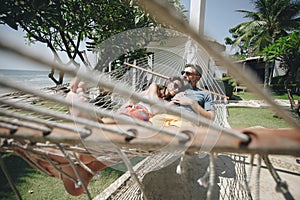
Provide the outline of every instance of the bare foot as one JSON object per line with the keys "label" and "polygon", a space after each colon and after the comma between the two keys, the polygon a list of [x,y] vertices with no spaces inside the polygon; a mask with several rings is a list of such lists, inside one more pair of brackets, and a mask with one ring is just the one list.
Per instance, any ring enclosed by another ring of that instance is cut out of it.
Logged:
{"label": "bare foot", "polygon": [[[79,83],[77,79],[74,81],[72,81],[70,85],[71,91],[67,94],[66,99],[67,100],[73,103],[87,102],[88,100],[86,97],[86,90],[85,83],[80,81]],[[94,113],[87,112],[72,106],[68,108],[68,109],[71,115],[76,117],[80,117],[88,119],[95,121],[99,121],[97,118],[96,114]]]}

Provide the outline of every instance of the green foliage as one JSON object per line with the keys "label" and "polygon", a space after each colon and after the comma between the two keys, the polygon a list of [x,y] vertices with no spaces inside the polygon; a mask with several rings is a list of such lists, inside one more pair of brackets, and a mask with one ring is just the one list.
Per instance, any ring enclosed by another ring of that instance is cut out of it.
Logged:
{"label": "green foliage", "polygon": [[[81,0],[63,0],[59,1],[51,0],[2,0],[0,6],[0,24],[6,24],[12,28],[17,30],[19,28],[23,29],[27,33],[26,37],[29,43],[39,42],[44,43],[50,48],[58,62],[62,62],[57,52],[65,52],[72,63],[79,66],[81,62],[87,67],[89,63],[84,54],[86,51],[91,50],[100,43],[117,34],[127,30],[145,27],[159,27],[165,25],[157,24],[155,18],[150,16],[145,10],[143,10],[137,5],[138,1],[126,0],[114,0],[110,1],[104,0],[91,0],[87,1]],[[168,0],[169,4],[175,8],[182,17],[184,10],[179,0]],[[109,62],[114,60],[107,60]]]}
{"label": "green foliage", "polygon": [[268,61],[275,61],[276,59],[280,59],[287,62],[287,60],[299,58],[300,52],[300,30],[296,31],[295,31],[284,37],[282,37],[277,40],[273,43],[271,44],[262,51],[262,54],[266,56]]}
{"label": "green foliage", "polygon": [[234,87],[238,84],[237,83],[232,77],[228,76],[217,80],[218,82],[222,82],[220,83],[224,86],[226,97],[227,95],[230,99],[233,95],[233,91]]}
{"label": "green foliage", "polygon": [[67,52],[69,59],[74,60],[79,57],[82,62],[87,64],[83,54],[83,50],[80,49],[81,44],[85,39],[92,38],[97,42],[100,42],[115,34],[130,28],[145,26],[151,24],[151,20],[144,15],[138,8],[127,1],[122,1],[118,0],[112,1],[99,0],[85,1],[75,1],[71,0],[55,1],[46,0],[42,1],[34,1],[28,0],[16,1],[7,0],[1,1],[2,5],[0,23],[6,24],[15,29],[22,28],[27,32],[26,38],[32,43],[38,41],[47,44],[50,49],[54,52],[59,51]]}
{"label": "green foliage", "polygon": [[296,84],[286,84],[288,85],[280,84],[272,84],[269,86],[271,90],[276,94],[274,95],[283,95],[287,93],[287,88],[291,90],[293,94],[294,93],[295,93],[297,87]]}
{"label": "green foliage", "polygon": [[229,31],[232,35],[233,39],[227,38],[226,39],[227,44],[229,44],[240,49],[240,54],[246,54],[250,56],[254,56],[259,54],[261,50],[279,38],[285,36],[289,32],[298,29],[300,25],[300,16],[299,18],[300,3],[299,1],[289,0],[254,0],[253,3],[255,11],[238,10],[236,11],[244,14],[244,17],[250,19],[250,21],[244,22],[230,29]]}
{"label": "green foliage", "polygon": [[293,32],[286,36],[280,38],[273,43],[271,44],[262,51],[262,54],[266,57],[267,61],[271,61],[280,60],[281,62],[281,67],[282,67],[288,70],[288,77],[286,77],[290,80],[296,80],[296,78],[297,72],[300,66],[299,64],[300,62],[300,30]]}
{"label": "green foliage", "polygon": [[222,81],[222,82],[227,84],[233,87],[237,86],[237,81],[230,76],[225,76],[227,77],[224,77],[218,80]]}
{"label": "green foliage", "polygon": [[238,53],[233,54],[235,55],[230,55],[232,56],[234,60],[243,60],[247,58],[247,55],[243,53],[242,54]]}

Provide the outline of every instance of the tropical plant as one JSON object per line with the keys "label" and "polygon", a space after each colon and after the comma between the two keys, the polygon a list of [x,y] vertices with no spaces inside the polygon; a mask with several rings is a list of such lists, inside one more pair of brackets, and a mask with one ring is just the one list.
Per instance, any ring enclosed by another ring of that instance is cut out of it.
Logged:
{"label": "tropical plant", "polygon": [[[68,58],[67,64],[72,64],[78,67],[82,64],[87,67],[91,67],[87,54],[88,50],[93,50],[95,46],[116,34],[126,30],[144,27],[150,27],[163,26],[155,23],[155,18],[151,18],[147,13],[136,5],[138,1],[126,0],[91,0],[87,1],[83,0],[0,0],[0,24],[5,24],[16,30],[22,29],[27,33],[26,37],[29,43],[41,42],[47,45],[53,53],[55,60],[60,63],[64,63],[60,57],[62,51]],[[182,15],[183,9],[179,0],[169,0],[168,2],[175,7]],[[54,69],[48,76],[57,84],[62,84],[64,74],[62,72],[58,81],[54,77]],[[108,57],[106,62],[110,61]]]}
{"label": "tropical plant", "polygon": [[252,2],[254,6],[254,11],[241,10],[237,10],[237,12],[243,13],[245,18],[251,19],[251,21],[246,22],[239,24],[235,27],[230,29],[229,31],[232,35],[232,39],[227,37],[225,39],[225,43],[234,47],[238,47],[241,54],[247,54],[251,56],[258,55],[261,50],[275,41],[281,37],[288,35],[288,33],[299,28],[300,24],[299,9],[300,11],[300,1],[294,0],[253,0]]}
{"label": "tropical plant", "polygon": [[282,67],[287,70],[287,73],[286,80],[290,82],[294,82],[296,80],[297,76],[297,71],[299,70],[300,66],[300,30],[296,31],[295,31],[284,37],[280,38],[270,45],[263,50],[262,53],[266,58],[267,62],[273,62],[278,59],[281,63],[281,67]]}

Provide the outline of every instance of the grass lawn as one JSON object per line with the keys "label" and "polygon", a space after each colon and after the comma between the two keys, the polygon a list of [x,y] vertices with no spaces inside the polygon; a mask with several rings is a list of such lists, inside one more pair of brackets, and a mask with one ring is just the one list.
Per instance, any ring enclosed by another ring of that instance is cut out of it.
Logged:
{"label": "grass lawn", "polygon": [[[228,115],[229,113],[228,121],[231,126],[231,127],[238,128],[256,126],[262,126],[266,128],[285,128],[290,126],[284,121],[274,116],[275,115],[273,111],[269,108],[242,108],[244,107],[238,108],[237,108],[232,107],[228,108]],[[234,95],[239,99],[246,100],[255,100],[259,99],[255,94],[248,92],[240,92]],[[280,95],[273,93],[273,98],[275,99],[279,99],[288,100],[288,98],[287,94],[284,94]]]}
{"label": "grass lawn", "polygon": [[[25,162],[21,158],[7,154],[3,156],[6,165],[23,199],[41,199],[45,200],[50,199],[72,200],[73,199],[87,199],[86,194],[79,197],[74,197],[66,193],[61,181],[55,178],[46,176],[46,175],[33,169]],[[276,118],[271,110],[267,108],[228,108],[229,117],[228,120],[231,126],[236,128],[256,126],[262,126],[268,128],[278,128],[289,127],[283,120]],[[92,197],[94,197],[102,191],[123,173],[112,168],[108,168],[101,172],[100,178],[94,179],[90,182],[89,187]],[[1,170],[0,171],[0,199],[17,199],[17,198],[10,188]],[[247,100],[255,99],[255,96],[250,93],[245,92],[244,94],[238,94],[242,99]]]}
{"label": "grass lawn", "polygon": [[229,113],[228,121],[232,128],[239,128],[257,126],[262,126],[266,128],[285,128],[290,126],[284,121],[274,116],[274,112],[268,108],[228,108],[228,115]]}
{"label": "grass lawn", "polygon": [[[87,196],[84,194],[78,197],[70,196],[65,190],[63,185],[61,181],[56,178],[50,177],[36,170],[31,168],[28,164],[19,157],[8,154],[4,154],[3,157],[5,164],[8,169],[9,173],[13,180],[23,199],[42,200],[51,200],[55,199],[66,200],[70,200],[74,199],[78,200],[86,200]],[[107,168],[101,172],[100,178],[92,179],[88,187],[91,193],[92,197],[94,197],[100,193],[120,176],[123,172],[115,170],[111,168]],[[0,200],[13,200],[18,198],[13,192],[10,187],[4,175],[0,169]]]}
{"label": "grass lawn", "polygon": [[[234,93],[234,96],[238,97],[244,100],[258,100],[262,98],[257,97],[257,95],[253,93],[247,92],[237,92],[239,93]],[[275,99],[279,99],[288,100],[288,96],[285,92],[285,94],[282,94],[272,93],[273,98]],[[295,100],[297,97],[298,96],[294,96]]]}
{"label": "grass lawn", "polygon": [[[231,127],[238,128],[256,126],[262,126],[266,128],[282,128],[291,127],[284,121],[276,117],[274,112],[269,108],[242,108],[244,107],[236,108],[232,107],[228,108],[228,115],[229,113],[228,121],[231,126]],[[248,92],[240,92],[234,95],[239,99],[246,100],[252,100],[259,99],[255,94]],[[280,94],[273,93],[273,98],[276,99],[288,100],[288,96],[287,94],[283,94],[279,95]],[[294,99],[297,100],[298,96],[295,96]]]}

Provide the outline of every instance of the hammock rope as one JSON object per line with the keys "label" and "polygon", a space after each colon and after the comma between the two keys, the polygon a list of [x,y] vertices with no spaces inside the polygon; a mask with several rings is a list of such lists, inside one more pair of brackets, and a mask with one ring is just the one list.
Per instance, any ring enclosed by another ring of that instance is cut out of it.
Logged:
{"label": "hammock rope", "polygon": [[[21,100],[14,101],[0,98],[1,108],[7,106],[6,111],[0,109],[0,113],[9,117],[25,120],[17,121],[1,117],[0,128],[9,129],[9,134],[1,132],[1,137],[12,138],[18,140],[2,147],[12,150],[31,164],[48,175],[53,175],[37,163],[31,154],[42,160],[48,161],[58,172],[74,182],[78,186],[82,186],[89,199],[91,199],[91,195],[83,179],[78,171],[78,165],[95,176],[93,171],[81,161],[74,152],[90,154],[85,148],[68,146],[74,144],[82,145],[89,142],[88,138],[98,134],[94,129],[100,129],[123,138],[136,138],[136,133],[130,129],[120,129],[112,127],[79,117],[72,117],[59,111],[55,111],[23,103]],[[181,117],[198,125],[203,125],[213,130],[208,131],[204,129],[208,134],[207,136],[195,141],[192,151],[194,153],[199,150],[212,150],[226,152],[224,146],[217,144],[215,149],[208,149],[212,146],[202,147],[200,141],[210,141],[213,131],[223,133],[234,141],[234,151],[264,151],[263,149],[247,147],[240,149],[241,144],[249,143],[249,136],[242,132],[230,129],[228,122],[219,120],[213,124],[209,121],[195,115],[182,113],[172,107],[166,107],[160,102],[152,101],[139,95],[138,91],[143,90],[134,83],[134,93],[130,91],[113,78],[113,72],[109,74],[111,78],[107,78],[107,74],[101,73],[79,71],[45,60],[0,41],[0,48],[39,63],[56,69],[90,82],[109,92],[114,93],[153,105],[157,106],[171,114]],[[139,194],[140,198],[146,199],[144,188],[140,180],[146,173],[158,168],[169,160],[171,156],[182,157],[182,151],[188,151],[185,145],[191,139],[186,133],[192,130],[175,131],[157,128],[145,123],[135,120],[130,120],[126,117],[118,116],[104,109],[96,109],[89,104],[70,102],[59,96],[51,95],[16,84],[6,79],[1,79],[0,84],[15,89],[31,94],[39,98],[52,101],[68,107],[72,106],[86,112],[93,112],[104,117],[110,117],[127,124],[140,126],[136,130],[143,132],[159,131],[160,136],[175,136],[179,143],[174,150],[182,150],[171,154],[162,155],[159,160],[150,152],[140,150],[141,154],[133,151],[134,155],[154,156],[146,158],[145,162],[152,159],[152,166],[144,164],[144,171],[131,166],[127,155],[117,147],[116,149],[125,164],[138,187],[129,187],[127,195],[125,199],[129,199],[132,194]],[[209,54],[223,62],[226,66],[230,67],[231,72],[235,77],[240,76],[250,89],[268,102],[275,112],[299,131],[299,124],[277,105],[267,92],[262,91],[259,87],[255,85],[251,73],[241,71],[228,59],[222,56],[215,51],[198,35],[189,27],[171,14],[170,10],[162,5],[157,1],[143,1],[154,9],[163,11],[157,13],[161,19],[167,19],[181,31],[187,33],[206,50]],[[234,183],[224,188],[230,191],[229,197],[242,196],[246,199],[252,199],[246,175],[236,182],[239,177],[235,178]],[[212,152],[209,159],[209,167],[203,177],[204,186],[208,177],[208,190],[207,194],[208,200],[212,198],[216,175],[216,153]],[[147,59],[141,58],[133,64],[127,63],[123,64],[135,68],[133,79],[138,79],[138,73],[150,74],[154,82],[158,82],[170,76],[168,73],[158,73],[143,69],[139,63],[146,63]],[[214,98],[224,98],[224,104],[216,106],[216,110],[226,117],[227,113],[225,106],[227,97],[220,92],[219,86],[208,85]],[[133,146],[143,144],[151,150],[166,144],[162,138],[161,145],[150,141],[140,139],[139,141],[133,140]],[[12,108],[30,111],[48,118],[44,120],[37,117],[28,117],[23,114],[9,112]],[[157,58],[163,64],[181,67],[183,64],[169,58]],[[29,143],[24,142],[24,138],[32,141],[53,142],[55,145],[40,145],[36,143],[37,148],[32,148]],[[69,163],[58,163],[48,157],[51,155],[60,156],[67,159]],[[56,132],[55,128],[66,130],[68,134],[59,138],[51,137]],[[71,166],[77,178],[71,176],[60,168],[67,165]],[[42,146],[61,150],[62,155],[38,149]],[[22,137],[18,134],[25,127],[38,134],[28,134]],[[83,125],[84,127],[73,128],[63,123],[67,121]],[[269,169],[278,185],[283,183],[274,173],[274,169]],[[170,51],[175,54],[183,54],[182,49],[175,48]],[[259,181],[255,190],[255,197],[259,199]],[[235,194],[231,194],[232,188],[243,188]],[[111,141],[124,145],[129,144],[125,142],[119,142],[119,138]],[[244,163],[241,157],[233,159],[237,162]],[[259,180],[261,163],[255,180]],[[266,164],[271,166],[267,157],[263,157]],[[284,148],[280,148],[273,152],[281,153]],[[201,58],[199,61],[201,65],[207,65]],[[101,139],[93,141],[101,144]],[[297,149],[293,148],[291,152],[295,153]],[[33,124],[28,124],[24,121],[33,122]],[[24,155],[17,150],[23,150]],[[49,121],[53,118],[57,121]],[[239,172],[245,175],[245,171]],[[167,139],[169,143],[171,137]],[[69,151],[73,152],[71,156]]]}
{"label": "hammock rope", "polygon": [[216,182],[215,179],[216,181],[216,154],[214,153],[210,153],[209,160],[209,182],[207,194],[207,200],[211,200],[213,199],[213,195]]}
{"label": "hammock rope", "polygon": [[30,124],[17,120],[13,120],[6,118],[2,118],[1,116],[0,121],[0,122],[9,123],[10,123],[14,126],[15,124],[17,127],[21,126],[37,130],[41,131],[45,133],[47,133],[51,132],[52,129],[42,126],[38,126],[36,125]]}
{"label": "hammock rope", "polygon": [[234,63],[228,58],[222,55],[210,46],[203,36],[196,33],[194,29],[176,15],[174,13],[171,8],[170,8],[162,2],[155,0],[149,1],[141,1],[140,3],[144,6],[148,8],[148,12],[156,16],[159,21],[163,22],[167,21],[169,25],[172,25],[178,31],[185,34],[190,36],[193,40],[203,47],[209,55],[218,60],[225,66],[227,67],[232,75],[239,80],[240,80],[246,85],[249,90],[253,92],[263,99],[269,104],[276,114],[284,119],[288,123],[293,127],[299,130],[300,126],[299,122],[288,114],[287,111],[282,108],[276,103],[272,97],[271,93],[266,89],[261,89],[258,85],[254,84],[260,82],[257,78],[252,71],[245,69],[242,71],[243,68],[238,66],[238,64]]}
{"label": "hammock rope", "polygon": [[88,197],[88,199],[92,199],[91,195],[84,180],[79,172],[77,167],[74,163],[72,159],[70,157],[68,152],[66,151],[65,150],[60,144],[57,144],[58,147],[64,155],[68,160],[71,165],[72,168],[79,180],[77,182],[75,186],[79,187],[81,185],[83,186],[84,190],[86,193]]}
{"label": "hammock rope", "polygon": [[[29,149],[25,148],[23,148],[19,146],[18,146],[13,150],[15,150],[14,152],[20,157],[24,159],[30,165],[34,167],[44,173],[48,175],[48,176],[52,176],[52,175],[49,171],[42,167],[36,162],[33,159],[34,156],[36,156],[35,154],[29,155],[27,151]],[[25,155],[24,155],[17,151],[20,149],[25,150],[27,150],[25,151],[24,152]],[[33,153],[33,151],[29,151],[32,153]]]}
{"label": "hammock rope", "polygon": [[77,163],[88,172],[94,176],[97,175],[97,172],[95,172],[92,170],[86,165],[82,162],[80,160],[76,154],[74,153],[76,152],[73,152],[73,156],[76,160]]}
{"label": "hammock rope", "polygon": [[257,169],[255,176],[255,184],[254,188],[255,186],[254,190],[255,198],[253,199],[258,200],[260,199],[260,180],[259,182],[260,178],[261,170],[262,159],[261,155],[258,155],[258,159],[256,160],[258,160]]}
{"label": "hammock rope", "polygon": [[287,184],[284,180],[283,182],[282,180],[273,166],[268,156],[264,155],[263,154],[262,158],[264,161],[275,182],[276,182],[276,191],[282,193],[286,200],[287,199],[294,199],[290,192],[289,192]]}
{"label": "hammock rope", "polygon": [[[80,109],[85,112],[94,112],[100,116],[109,117],[117,120],[123,123],[139,125],[139,126],[146,127],[154,131],[157,131],[181,138],[185,140],[189,139],[186,134],[179,133],[166,130],[162,130],[158,128],[140,120],[132,120],[125,116],[119,115],[115,115],[112,113],[105,110],[96,109],[87,103],[70,102],[61,97],[47,94],[40,91],[36,91],[29,88],[18,85],[8,80],[0,79],[0,85],[4,85],[18,90],[27,92],[40,97],[60,103],[67,106],[72,106],[76,108]],[[48,113],[50,111],[41,112],[44,110],[40,108],[36,109],[35,107],[28,105],[25,106],[21,104],[14,103],[13,106],[25,109],[29,109],[35,112],[43,114],[51,115],[55,117],[68,119],[68,120],[98,128],[104,129],[108,128],[100,123],[94,122],[83,118],[67,116],[67,115],[64,116],[60,114],[54,112]],[[110,129],[109,131],[121,134],[125,134],[129,136],[133,137],[136,136],[129,132],[125,133],[119,131],[121,130]],[[230,134],[237,135],[245,141],[249,138],[243,134],[237,133],[233,131],[231,132],[227,130]],[[168,109],[162,105],[159,105],[160,102],[151,101],[153,106],[154,105],[163,109],[164,108]],[[5,100],[0,100],[1,103],[9,104],[11,103]],[[181,113],[174,109],[169,109],[174,111],[177,115]],[[227,131],[223,130],[225,132]]]}
{"label": "hammock rope", "polygon": [[[249,137],[242,133],[229,129],[222,127],[218,125],[214,124],[209,120],[192,113],[184,113],[177,109],[174,109],[174,106],[166,106],[159,101],[154,101],[141,96],[137,93],[128,91],[124,88],[120,86],[115,82],[111,80],[109,81],[101,74],[93,73],[87,72],[83,72],[77,75],[80,78],[84,80],[90,80],[90,82],[95,83],[100,87],[103,87],[117,93],[129,96],[134,100],[141,101],[148,104],[153,105],[160,109],[164,110],[168,113],[177,116],[179,116],[198,125],[208,126],[214,130],[221,131],[225,133],[233,136],[245,142],[249,141]],[[50,96],[39,91],[35,91],[23,86],[15,84],[7,79],[1,79],[0,84],[2,85],[39,96],[43,98],[55,101],[67,106],[72,106],[87,112],[94,112],[101,116],[115,118],[116,120],[128,123],[132,123],[133,121],[124,116],[118,115],[112,115],[111,113],[104,110],[96,109],[91,108],[91,106],[87,104],[73,102],[69,102],[64,99],[58,97]],[[151,129],[155,131],[162,131],[167,133],[173,135],[174,133],[164,130],[160,130],[155,127],[150,125],[147,123],[136,120],[134,120],[134,124],[143,126]],[[57,69],[61,70],[74,75],[77,71],[69,69],[67,67],[63,67],[56,64]],[[183,139],[190,139],[184,134],[175,134],[178,137],[183,137]],[[40,60],[39,57],[35,59]],[[0,44],[1,47],[1,41]]]}
{"label": "hammock rope", "polygon": [[[78,180],[74,178],[67,173],[61,170],[60,166],[62,165],[57,165],[59,164],[55,163],[50,159],[46,156],[42,158],[46,159],[51,165],[51,166],[59,172],[59,176],[61,179],[61,174],[65,175],[67,178],[74,182],[74,184],[77,184],[78,182]],[[68,165],[70,165],[69,163]]]}
{"label": "hammock rope", "polygon": [[131,176],[138,185],[141,192],[142,192],[143,196],[144,199],[147,200],[147,197],[144,191],[144,187],[143,184],[142,184],[137,176],[136,172],[134,170],[132,165],[130,161],[127,157],[125,153],[121,150],[117,148],[118,149],[116,149],[118,153],[122,158],[127,168],[130,173]]}
{"label": "hammock rope", "polygon": [[[149,74],[150,74],[160,77],[164,79],[169,79],[170,77],[154,72],[143,68],[136,65],[131,64],[126,62],[123,63],[123,64],[137,69],[148,73]],[[217,93],[218,92],[211,91],[204,88],[198,86],[198,88],[202,90],[203,91],[209,92],[209,93],[220,97],[225,99],[229,99],[229,97],[225,95]]]}
{"label": "hammock rope", "polygon": [[0,155],[0,166],[9,183],[9,184],[11,187],[13,191],[16,195],[19,200],[23,199],[22,198],[20,193],[17,188],[8,172],[7,168],[4,162],[1,153]]}
{"label": "hammock rope", "polygon": [[[6,100],[0,99],[0,102],[17,108],[21,108],[25,110],[28,110],[33,112],[47,115],[52,116],[56,118],[71,121],[88,126],[97,128],[109,131],[116,134],[125,135],[132,137],[136,136],[131,133],[132,132],[127,132],[121,131],[118,129],[111,128],[103,125],[100,123],[83,118],[79,117],[75,117],[57,112],[41,108],[36,108],[35,106],[18,103],[13,103]],[[76,132],[78,132],[82,134],[86,134],[87,132],[86,130],[82,131],[77,129],[70,129]],[[68,102],[63,99],[61,99],[65,102]],[[57,100],[59,99],[57,98],[53,98]],[[62,128],[66,128],[64,125]],[[91,107],[88,108],[91,110],[93,110],[89,108]],[[90,134],[90,132],[87,133]],[[77,104],[80,105],[82,104]]]}
{"label": "hammock rope", "polygon": [[[53,122],[54,121],[45,120],[34,117],[33,117],[18,113],[13,113],[8,111],[0,110],[0,114],[10,117],[12,117],[17,119],[21,119],[25,121],[30,121],[39,124],[43,124],[49,127],[54,127],[67,130],[74,132],[77,132],[83,135],[89,135],[90,133],[91,132],[83,128],[78,127],[74,128],[70,126],[65,125],[61,123]],[[10,106],[14,106],[14,104],[10,104]]]}

